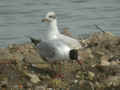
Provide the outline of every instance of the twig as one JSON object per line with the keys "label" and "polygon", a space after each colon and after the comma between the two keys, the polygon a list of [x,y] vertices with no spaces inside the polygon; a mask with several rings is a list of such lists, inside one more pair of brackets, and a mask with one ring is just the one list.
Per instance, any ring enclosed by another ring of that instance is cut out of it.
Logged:
{"label": "twig", "polygon": [[105,31],[97,25],[95,23],[96,28],[100,30],[101,32],[105,33]]}

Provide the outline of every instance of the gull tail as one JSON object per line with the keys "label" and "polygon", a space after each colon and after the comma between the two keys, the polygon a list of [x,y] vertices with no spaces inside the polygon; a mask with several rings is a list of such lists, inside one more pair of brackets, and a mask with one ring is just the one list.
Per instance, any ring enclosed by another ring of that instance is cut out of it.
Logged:
{"label": "gull tail", "polygon": [[25,36],[30,39],[30,40],[35,46],[42,41],[37,39],[36,39],[30,36]]}

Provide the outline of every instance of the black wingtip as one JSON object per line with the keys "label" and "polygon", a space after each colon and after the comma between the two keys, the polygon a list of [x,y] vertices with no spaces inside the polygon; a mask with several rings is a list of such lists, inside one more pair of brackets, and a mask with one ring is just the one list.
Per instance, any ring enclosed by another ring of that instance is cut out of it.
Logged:
{"label": "black wingtip", "polygon": [[30,41],[36,46],[39,42],[40,44],[40,40],[34,38],[30,36],[28,36],[26,37],[30,39]]}
{"label": "black wingtip", "polygon": [[78,50],[77,49],[74,49],[70,50],[69,56],[71,60],[77,60],[78,58]]}
{"label": "black wingtip", "polygon": [[35,39],[31,37],[30,39],[33,44],[36,45],[41,42],[40,41],[40,40]]}

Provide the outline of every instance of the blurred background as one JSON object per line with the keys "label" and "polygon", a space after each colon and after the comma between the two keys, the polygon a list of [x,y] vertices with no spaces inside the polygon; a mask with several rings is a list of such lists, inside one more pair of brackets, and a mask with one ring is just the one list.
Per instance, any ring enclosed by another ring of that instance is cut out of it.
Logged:
{"label": "blurred background", "polygon": [[55,11],[57,15],[58,23],[60,31],[63,31],[63,28],[69,28],[69,31],[72,32],[73,36],[76,37],[80,34],[88,34],[90,33],[100,31],[93,25],[96,24],[98,25],[106,31],[108,31],[114,33],[115,35],[119,35],[120,33],[120,0],[0,0],[0,47],[6,47],[9,45],[7,44],[19,43],[17,44],[22,43],[30,41],[24,36],[31,36],[36,38],[40,38],[47,29],[46,25],[41,22],[41,19],[44,18],[46,13],[50,11]]}

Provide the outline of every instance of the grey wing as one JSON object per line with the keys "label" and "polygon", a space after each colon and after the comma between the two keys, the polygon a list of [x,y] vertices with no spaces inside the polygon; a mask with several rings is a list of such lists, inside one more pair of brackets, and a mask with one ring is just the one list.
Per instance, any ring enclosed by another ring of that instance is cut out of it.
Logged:
{"label": "grey wing", "polygon": [[37,47],[39,51],[40,56],[41,56],[47,59],[51,59],[54,58],[55,54],[55,49],[50,43],[44,42],[42,42],[38,44]]}

